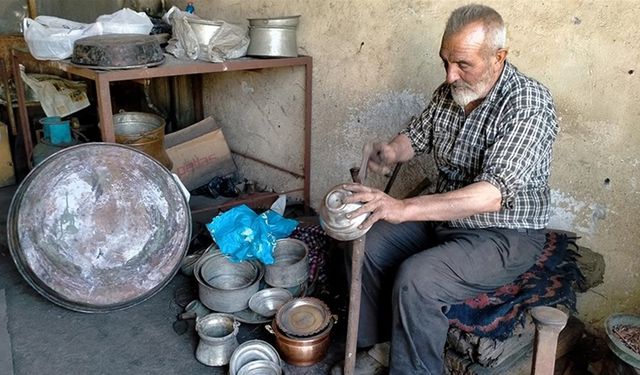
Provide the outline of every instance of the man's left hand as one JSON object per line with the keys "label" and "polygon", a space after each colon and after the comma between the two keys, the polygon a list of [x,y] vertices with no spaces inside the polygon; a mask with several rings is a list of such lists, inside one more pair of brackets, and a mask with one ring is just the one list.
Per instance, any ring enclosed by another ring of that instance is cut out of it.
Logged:
{"label": "man's left hand", "polygon": [[383,220],[395,224],[400,223],[404,221],[403,216],[405,205],[403,201],[392,197],[380,190],[359,184],[344,184],[343,188],[354,193],[344,199],[344,203],[362,203],[361,207],[347,215],[349,219],[354,218],[363,214],[370,214],[366,220],[357,228],[364,229],[368,228],[378,221]]}

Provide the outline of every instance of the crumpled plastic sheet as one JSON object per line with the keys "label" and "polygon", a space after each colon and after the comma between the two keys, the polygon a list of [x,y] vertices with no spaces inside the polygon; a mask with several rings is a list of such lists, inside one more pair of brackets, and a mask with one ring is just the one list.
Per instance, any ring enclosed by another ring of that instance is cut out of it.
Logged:
{"label": "crumpled plastic sheet", "polygon": [[216,216],[206,226],[223,254],[228,255],[232,261],[238,261],[256,259],[267,265],[274,263],[273,250],[278,239],[287,238],[298,225],[296,220],[285,218],[274,210],[269,210],[259,215],[246,205],[240,205]]}

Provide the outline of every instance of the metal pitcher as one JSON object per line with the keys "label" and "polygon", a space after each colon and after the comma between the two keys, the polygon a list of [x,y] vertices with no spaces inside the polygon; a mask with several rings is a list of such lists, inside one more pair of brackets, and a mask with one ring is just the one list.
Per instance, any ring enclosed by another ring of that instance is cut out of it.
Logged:
{"label": "metal pitcher", "polygon": [[214,313],[206,315],[202,318],[196,317],[196,331],[200,338],[196,351],[196,359],[203,364],[209,366],[222,366],[228,364],[231,356],[239,344],[236,337],[238,332],[240,323],[236,321],[233,315],[221,313]]}

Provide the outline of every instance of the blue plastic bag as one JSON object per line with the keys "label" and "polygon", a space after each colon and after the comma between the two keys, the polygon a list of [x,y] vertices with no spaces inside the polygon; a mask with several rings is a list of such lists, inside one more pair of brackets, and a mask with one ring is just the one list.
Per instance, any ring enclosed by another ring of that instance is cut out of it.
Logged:
{"label": "blue plastic bag", "polygon": [[259,215],[246,205],[239,205],[215,217],[206,226],[222,253],[226,254],[234,261],[257,259],[266,264],[274,264],[273,251],[277,239],[288,237],[298,224],[297,220],[287,219],[274,211],[269,210]]}

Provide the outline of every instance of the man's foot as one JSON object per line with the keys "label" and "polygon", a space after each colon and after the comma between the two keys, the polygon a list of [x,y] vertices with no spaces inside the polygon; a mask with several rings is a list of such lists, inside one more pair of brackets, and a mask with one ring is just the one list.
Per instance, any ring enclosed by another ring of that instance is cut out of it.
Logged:
{"label": "man's foot", "polygon": [[[356,353],[356,361],[354,375],[383,375],[388,374],[388,366],[387,368],[388,360],[387,360],[385,365],[370,354],[375,347],[370,350]],[[332,367],[331,371],[331,375],[343,375],[344,371],[344,361],[341,361]]]}

